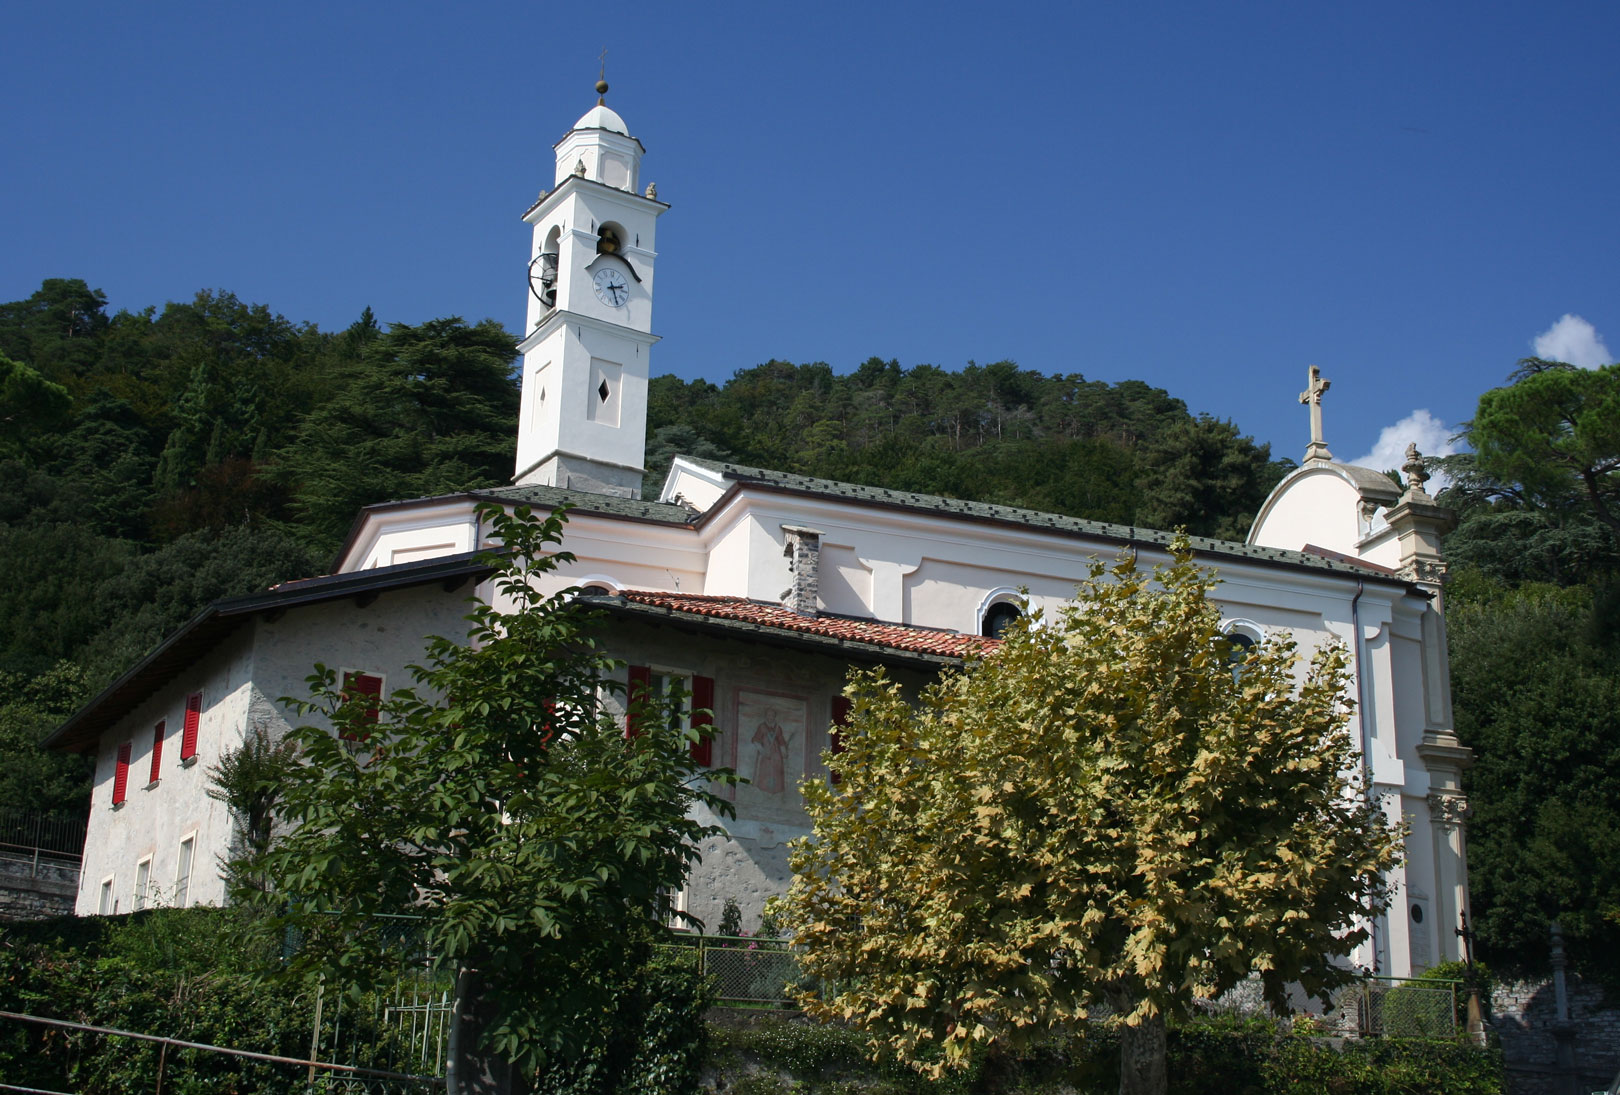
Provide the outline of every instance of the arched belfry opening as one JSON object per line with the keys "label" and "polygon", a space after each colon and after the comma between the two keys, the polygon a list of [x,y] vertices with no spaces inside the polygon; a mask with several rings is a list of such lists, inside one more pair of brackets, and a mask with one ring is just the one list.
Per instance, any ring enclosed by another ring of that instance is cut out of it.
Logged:
{"label": "arched belfry opening", "polygon": [[548,233],[540,250],[531,264],[530,276],[531,288],[544,307],[553,309],[556,305],[560,240],[560,228],[554,225]]}
{"label": "arched belfry opening", "polygon": [[622,231],[618,226],[611,223],[604,223],[599,231],[596,249],[598,254],[616,254],[620,253],[623,238]]}

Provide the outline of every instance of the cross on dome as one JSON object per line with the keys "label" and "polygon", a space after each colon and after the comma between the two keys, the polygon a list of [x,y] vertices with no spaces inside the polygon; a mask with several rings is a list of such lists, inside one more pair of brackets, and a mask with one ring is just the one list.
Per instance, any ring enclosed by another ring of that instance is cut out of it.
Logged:
{"label": "cross on dome", "polygon": [[1331,382],[1321,377],[1319,366],[1311,365],[1308,371],[1308,383],[1307,390],[1299,394],[1299,402],[1310,407],[1311,440],[1304,457],[1304,462],[1331,462],[1332,456],[1323,438],[1321,406],[1323,394],[1330,388]]}

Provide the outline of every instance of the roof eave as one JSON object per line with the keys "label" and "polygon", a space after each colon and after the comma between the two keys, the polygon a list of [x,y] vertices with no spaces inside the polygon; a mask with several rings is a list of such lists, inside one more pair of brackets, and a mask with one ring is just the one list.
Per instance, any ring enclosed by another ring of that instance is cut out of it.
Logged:
{"label": "roof eave", "polygon": [[216,601],[171,634],[48,735],[41,743],[43,748],[81,752],[90,747],[123,715],[154,693],[206,650],[225,640],[256,613],[281,610],[368,593],[378,593],[456,579],[487,576],[496,569],[487,552],[477,552],[372,570],[293,581],[271,590]]}
{"label": "roof eave", "polygon": [[845,660],[855,660],[874,664],[899,665],[932,671],[962,666],[968,660],[960,656],[911,651],[839,637],[775,627],[751,621],[736,620],[627,601],[619,596],[591,598],[586,604],[617,616],[671,626],[686,630],[768,642],[773,645],[819,652]]}

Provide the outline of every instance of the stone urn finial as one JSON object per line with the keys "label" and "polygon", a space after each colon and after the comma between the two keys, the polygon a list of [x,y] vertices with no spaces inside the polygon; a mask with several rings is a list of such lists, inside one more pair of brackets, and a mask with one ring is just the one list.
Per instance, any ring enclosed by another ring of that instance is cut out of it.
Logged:
{"label": "stone urn finial", "polygon": [[1401,469],[1405,476],[1407,484],[1407,494],[1414,496],[1427,496],[1424,485],[1431,477],[1427,471],[1421,454],[1415,443],[1409,443],[1406,449],[1405,460]]}

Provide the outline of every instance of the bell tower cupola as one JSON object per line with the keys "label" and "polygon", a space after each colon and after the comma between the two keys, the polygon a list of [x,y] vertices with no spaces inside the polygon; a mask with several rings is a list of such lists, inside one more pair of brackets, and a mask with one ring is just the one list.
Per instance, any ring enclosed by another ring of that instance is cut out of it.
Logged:
{"label": "bell tower cupola", "polygon": [[656,220],[668,206],[657,200],[653,185],[638,193],[643,146],[605,99],[608,83],[597,81],[598,100],[555,145],[555,180],[522,217],[532,227],[527,318],[522,342],[523,372],[515,483],[547,485],[638,498],[643,468],[650,347],[658,340],[651,330]]}

